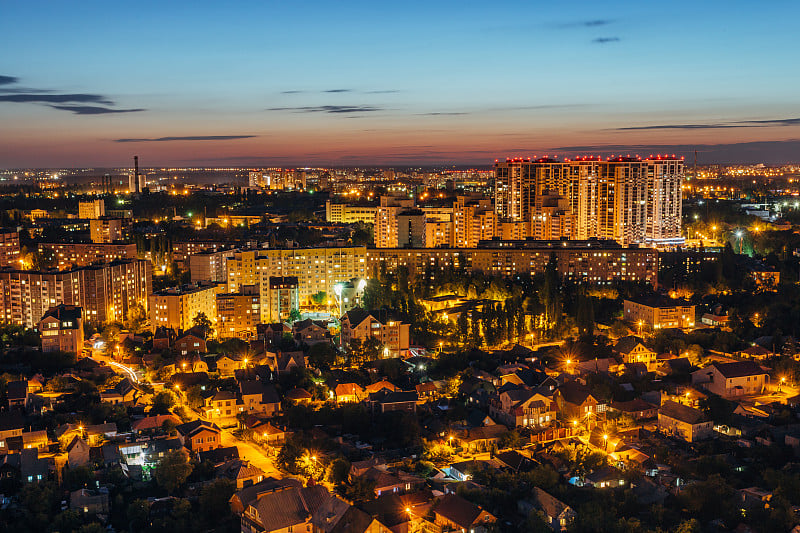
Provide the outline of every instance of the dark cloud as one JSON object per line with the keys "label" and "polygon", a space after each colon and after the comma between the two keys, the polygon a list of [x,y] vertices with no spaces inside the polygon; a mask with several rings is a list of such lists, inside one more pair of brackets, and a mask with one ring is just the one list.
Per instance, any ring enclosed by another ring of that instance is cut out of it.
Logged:
{"label": "dark cloud", "polygon": [[617,21],[613,19],[591,19],[589,20],[580,20],[571,22],[567,22],[556,24],[555,27],[563,29],[580,28],[593,28],[611,25]]}
{"label": "dark cloud", "polygon": [[34,93],[23,93],[19,94],[6,94],[0,95],[0,102],[33,103],[91,103],[107,105],[113,105],[113,102],[104,96],[95,94],[85,94],[81,93],[73,94],[56,94]]}
{"label": "dark cloud", "polygon": [[619,42],[621,39],[618,37],[599,37],[594,39],[590,42],[597,44],[606,44],[615,42]]}
{"label": "dark cloud", "polygon": [[323,106],[310,106],[282,107],[268,108],[267,111],[288,111],[298,113],[318,113],[341,114],[348,114],[380,111],[384,108],[368,105],[325,105]]}
{"label": "dark cloud", "polygon": [[52,108],[72,112],[79,115],[88,115],[111,114],[124,113],[141,112],[146,110],[141,108],[133,109],[117,109],[94,106],[66,105],[51,105]]}
{"label": "dark cloud", "polygon": [[430,112],[426,113],[421,113],[418,115],[423,116],[456,116],[467,115],[470,113],[464,112]]}
{"label": "dark cloud", "polygon": [[252,138],[257,137],[256,135],[208,135],[204,136],[175,136],[155,138],[127,138],[115,139],[114,142],[158,142],[181,141],[203,141],[226,140],[232,140]]}
{"label": "dark cloud", "polygon": [[615,21],[611,19],[596,19],[592,20],[584,21],[579,24],[586,27],[595,27],[608,25],[613,23]]}
{"label": "dark cloud", "polygon": [[[146,110],[141,108],[131,109],[116,109],[112,108],[115,104],[111,99],[103,95],[87,93],[67,93],[59,94],[54,91],[45,89],[34,89],[23,87],[0,87],[0,102],[41,104],[59,110],[67,111],[80,115],[94,115],[139,112]],[[0,86],[15,84],[20,80],[16,77],[0,75]],[[95,104],[93,105],[79,105],[81,104]]]}
{"label": "dark cloud", "polygon": [[724,129],[735,128],[758,127],[781,126],[791,126],[800,125],[800,118],[786,118],[784,119],[747,120],[718,123],[694,124],[670,124],[639,126],[632,126],[616,128],[616,131],[655,130],[668,130],[672,129],[679,130],[710,129]]}
{"label": "dark cloud", "polygon": [[373,94],[388,94],[402,92],[396,89],[380,90],[358,91],[358,90],[346,88],[335,88],[333,89],[328,89],[316,91],[300,90],[288,90],[282,91],[279,93],[288,95],[295,94],[305,94],[309,93],[330,94],[350,93]]}

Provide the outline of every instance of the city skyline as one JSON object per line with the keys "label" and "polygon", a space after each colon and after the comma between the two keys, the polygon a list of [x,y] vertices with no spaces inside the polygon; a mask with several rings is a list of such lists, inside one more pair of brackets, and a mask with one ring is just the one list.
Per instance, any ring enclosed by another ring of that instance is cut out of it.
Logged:
{"label": "city skyline", "polygon": [[117,5],[83,3],[80,10],[31,2],[5,10],[0,26],[12,52],[0,60],[0,167],[125,166],[135,152],[149,165],[280,165],[301,166],[490,164],[496,158],[515,156],[632,153],[673,153],[689,157],[697,149],[699,162],[776,163],[796,161],[800,142],[800,100],[793,89],[799,76],[787,67],[793,63],[792,4],[746,5],[674,3],[668,10],[626,2],[534,6],[515,1],[496,5],[453,3],[387,5],[311,3],[303,6],[244,4],[237,7],[188,3]]}

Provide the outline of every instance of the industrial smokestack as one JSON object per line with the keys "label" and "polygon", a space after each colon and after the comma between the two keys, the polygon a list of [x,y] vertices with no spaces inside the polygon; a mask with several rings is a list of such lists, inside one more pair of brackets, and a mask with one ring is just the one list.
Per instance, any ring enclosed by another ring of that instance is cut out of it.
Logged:
{"label": "industrial smokestack", "polygon": [[135,193],[139,193],[140,192],[139,187],[139,180],[138,159],[138,155],[134,155],[134,181]]}

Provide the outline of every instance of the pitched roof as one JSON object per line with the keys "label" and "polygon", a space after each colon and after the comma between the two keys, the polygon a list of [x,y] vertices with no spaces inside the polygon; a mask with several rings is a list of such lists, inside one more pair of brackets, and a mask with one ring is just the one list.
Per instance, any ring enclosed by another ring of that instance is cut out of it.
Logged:
{"label": "pitched roof", "polygon": [[640,344],[644,345],[644,342],[642,338],[635,336],[626,336],[619,339],[615,345],[614,350],[620,353],[625,354],[630,353],[634,348]]}
{"label": "pitched roof", "polygon": [[641,398],[636,398],[630,401],[620,402],[611,402],[610,407],[615,410],[627,413],[631,412],[644,411],[656,408],[656,406],[647,402]]}
{"label": "pitched roof", "polygon": [[724,377],[728,379],[749,376],[767,374],[767,373],[761,366],[754,362],[750,361],[738,361],[740,362],[722,363],[712,363],[716,368]]}
{"label": "pitched roof", "polygon": [[243,395],[255,395],[262,394],[261,403],[279,403],[280,401],[276,390],[273,385],[265,383],[259,379],[253,380],[244,380],[239,382],[240,393]]}
{"label": "pitched roof", "polygon": [[235,494],[245,509],[261,495],[281,488],[290,487],[300,488],[302,486],[300,482],[293,478],[277,479],[272,477],[268,477],[261,482],[255,484],[244,488]]}
{"label": "pitched roof", "polygon": [[442,516],[452,522],[465,529],[469,529],[480,515],[482,511],[480,507],[455,494],[446,494],[439,502],[433,511],[437,514]]}
{"label": "pitched roof", "polygon": [[584,403],[591,394],[590,389],[577,381],[573,380],[565,383],[558,389],[565,401],[574,405],[580,405]]}
{"label": "pitched roof", "polygon": [[173,415],[159,415],[151,416],[136,420],[131,423],[131,429],[135,431],[142,431],[154,429],[160,429],[166,421],[170,420],[176,425],[180,424],[180,420]]}
{"label": "pitched roof", "polygon": [[310,519],[312,513],[322,505],[330,496],[326,488],[319,485],[303,488],[291,487],[280,489],[261,495],[253,505],[257,509],[260,522],[266,531],[280,530],[294,525],[301,524]]}
{"label": "pitched roof", "polygon": [[703,411],[669,400],[667,400],[662,405],[658,413],[689,424],[696,424],[709,421],[703,412]]}
{"label": "pitched roof", "polygon": [[8,400],[13,400],[22,399],[26,398],[28,390],[28,380],[20,380],[18,381],[12,381],[8,382],[7,387],[7,396]]}
{"label": "pitched roof", "polygon": [[190,436],[201,430],[206,429],[218,433],[222,432],[216,424],[197,419],[193,421],[178,425],[176,429],[179,433],[185,436]]}
{"label": "pitched roof", "polygon": [[379,398],[379,403],[384,404],[414,402],[418,401],[418,395],[416,391],[395,391],[387,394],[380,399]]}
{"label": "pitched roof", "polygon": [[285,398],[291,400],[299,400],[310,399],[312,398],[312,394],[303,388],[296,387],[286,392]]}
{"label": "pitched roof", "polygon": [[533,494],[535,501],[539,507],[548,517],[557,518],[561,516],[566,511],[570,510],[571,508],[539,487],[534,487]]}
{"label": "pitched roof", "polygon": [[236,446],[217,448],[199,453],[200,462],[208,461],[214,464],[222,463],[230,460],[239,458],[238,447]]}

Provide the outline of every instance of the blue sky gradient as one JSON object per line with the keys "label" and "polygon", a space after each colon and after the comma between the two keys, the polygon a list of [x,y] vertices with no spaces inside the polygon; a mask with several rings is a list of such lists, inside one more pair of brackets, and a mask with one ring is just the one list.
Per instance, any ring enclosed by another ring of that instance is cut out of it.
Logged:
{"label": "blue sky gradient", "polygon": [[690,153],[697,147],[701,161],[783,162],[800,160],[800,73],[797,68],[800,40],[794,26],[800,12],[798,2],[535,2],[91,2],[67,3],[26,1],[5,3],[0,18],[0,166],[124,166],[135,151],[146,165],[213,165],[490,164],[497,156],[607,152],[630,146],[642,154],[652,148]]}

